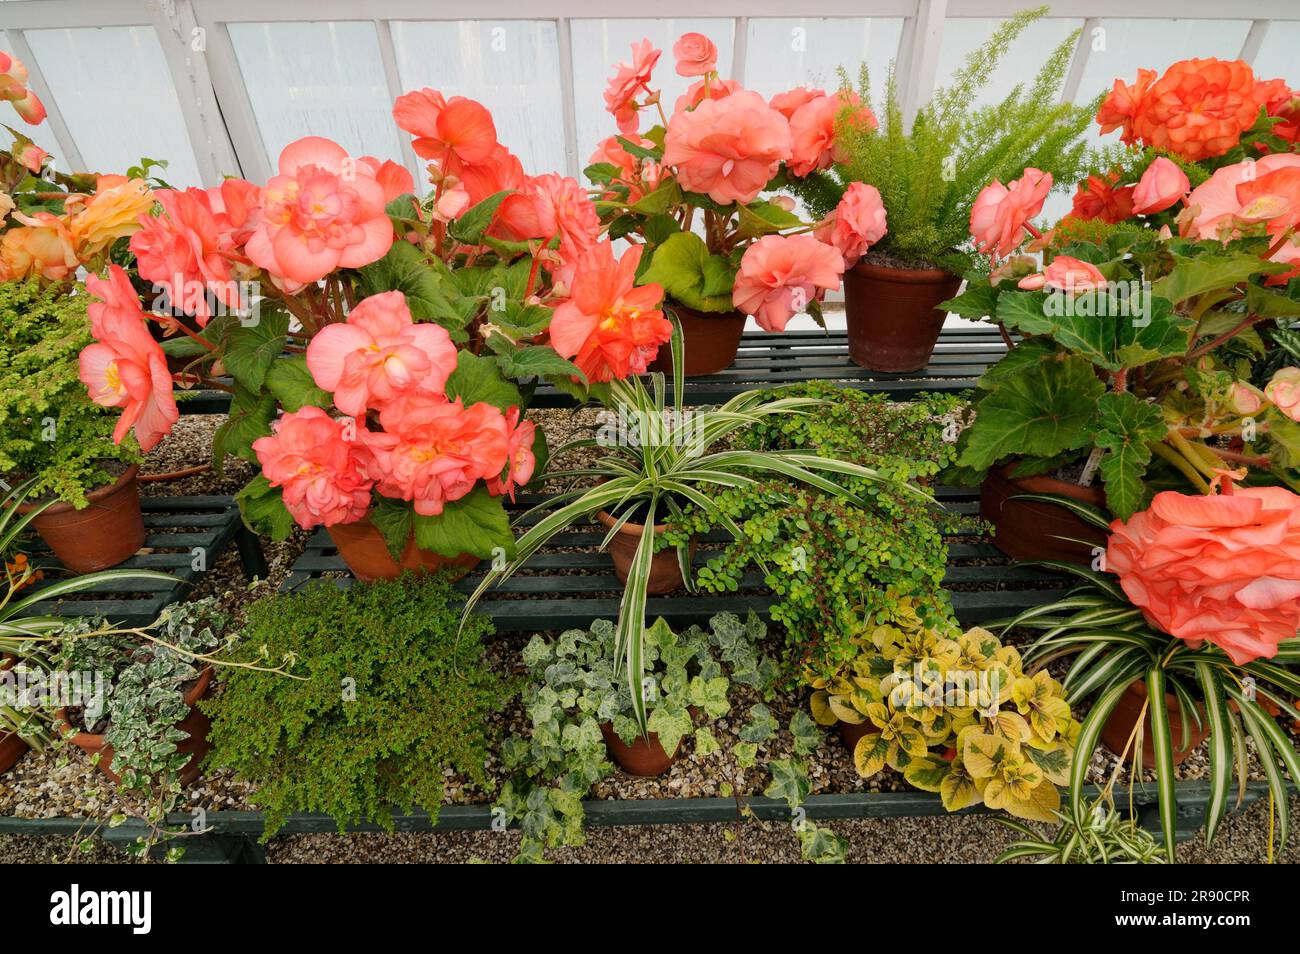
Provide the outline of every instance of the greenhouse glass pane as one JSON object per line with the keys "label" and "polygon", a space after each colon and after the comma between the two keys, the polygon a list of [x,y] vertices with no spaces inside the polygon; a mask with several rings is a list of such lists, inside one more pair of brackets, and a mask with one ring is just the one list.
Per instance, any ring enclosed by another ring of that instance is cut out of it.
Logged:
{"label": "greenhouse glass pane", "polygon": [[1253,63],[1254,72],[1262,79],[1285,78],[1293,87],[1300,84],[1300,70],[1297,66],[1297,51],[1300,47],[1300,22],[1273,20],[1270,25]]}
{"label": "greenhouse glass pane", "polygon": [[843,66],[856,84],[860,65],[865,62],[869,68],[873,93],[883,89],[890,64],[896,58],[903,25],[903,18],[764,18],[749,20],[746,54],[746,85],[768,96],[802,85],[831,90],[841,85],[836,69]]}
{"label": "greenhouse glass pane", "polygon": [[480,21],[393,22],[392,27],[398,68],[403,90],[431,87],[449,96],[460,95],[480,101],[492,112],[499,140],[519,157],[527,173],[534,174],[565,169],[563,110],[556,22],[515,20],[498,22]]}
{"label": "greenhouse glass pane", "polygon": [[[688,32],[699,32],[713,40],[719,51],[719,71],[723,78],[730,79],[734,25],[732,18],[709,19],[583,19],[570,22],[579,156],[579,164],[584,165],[599,141],[618,132],[613,118],[604,108],[603,92],[617,62],[630,60],[632,44],[646,37],[664,51],[654,72],[652,87],[663,90],[664,113],[671,114],[673,103],[695,81],[676,75],[671,47],[681,35]],[[643,117],[642,128],[647,129],[660,123],[653,108],[650,116]]]}
{"label": "greenhouse glass pane", "polygon": [[[1030,84],[1052,52],[1084,23],[1081,19],[1047,18],[1029,24],[1021,35],[1012,44],[972,103],[976,106],[992,105],[1001,102],[1017,84]],[[936,88],[944,88],[950,84],[954,75],[964,64],[967,57],[985,43],[1005,20],[1001,18],[950,18],[945,22],[936,75]]]}
{"label": "greenhouse glass pane", "polygon": [[369,155],[401,162],[399,133],[391,115],[392,105],[373,22],[231,23],[228,28],[261,134],[273,169],[284,146],[309,134],[334,140],[355,156]]}
{"label": "greenhouse glass pane", "polygon": [[[57,169],[66,171],[69,167],[65,157],[58,146],[48,121],[36,126],[29,125],[18,116],[11,107],[0,108],[0,113],[3,117],[0,121],[12,127],[25,135],[50,154],[54,159]],[[0,30],[0,50],[12,52],[9,38],[5,31]],[[6,149],[11,145],[11,138],[6,134],[2,141]],[[31,64],[25,64],[30,69]]]}
{"label": "greenhouse glass pane", "polygon": [[31,30],[24,33],[73,139],[90,172],[121,173],[144,157],[169,161],[161,176],[177,188],[202,185],[175,89],[161,47],[151,26],[119,27]]}

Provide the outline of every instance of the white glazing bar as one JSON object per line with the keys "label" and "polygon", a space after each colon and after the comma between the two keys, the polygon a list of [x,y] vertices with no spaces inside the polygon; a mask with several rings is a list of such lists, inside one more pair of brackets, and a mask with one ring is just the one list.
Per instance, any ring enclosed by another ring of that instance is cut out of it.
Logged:
{"label": "white glazing bar", "polygon": [[[374,25],[378,39],[379,49],[390,100],[394,102],[405,91],[402,87],[390,22],[386,20],[375,20]],[[399,133],[403,163],[412,175],[415,182],[417,195],[423,192],[421,184],[425,178],[425,171],[413,148],[411,137],[403,131]],[[382,159],[391,157],[378,157]]]}
{"label": "white glazing bar", "polygon": [[749,17],[736,17],[733,27],[733,50],[731,70],[731,77],[743,84],[746,80],[746,65],[749,25]]}
{"label": "white glazing bar", "polygon": [[1061,102],[1066,103],[1073,103],[1077,95],[1093,44],[1094,31],[1101,28],[1101,21],[1097,18],[1089,18],[1085,22],[1062,89]]}
{"label": "white glazing bar", "polygon": [[905,83],[902,104],[905,121],[910,124],[920,106],[929,100],[934,90],[938,63],[947,13],[947,0],[919,0],[916,13],[908,71],[903,77]]}
{"label": "white glazing bar", "polygon": [[[59,147],[72,169],[59,170],[65,172],[78,172],[86,170],[86,165],[48,84],[22,30],[5,27],[12,54],[22,61],[28,70],[30,87],[40,99],[47,112],[47,122]],[[21,127],[21,122],[14,127]]]}
{"label": "white glazing bar", "polygon": [[1258,54],[1267,35],[1270,24],[1269,20],[1254,20],[1240,51],[1239,58],[1252,65]]}
{"label": "white glazing bar", "polygon": [[266,183],[272,172],[272,166],[259,130],[254,112],[226,24],[213,18],[211,8],[221,6],[220,2],[212,3],[208,0],[196,0],[195,11],[199,26],[206,31],[207,59],[213,86],[219,98],[223,117],[245,178],[258,183]]}
{"label": "white glazing bar", "polygon": [[560,18],[556,20],[557,32],[557,49],[561,87],[561,99],[563,114],[564,147],[567,175],[583,182],[581,174],[586,158],[578,156],[578,145],[572,41],[570,23],[567,18]]}

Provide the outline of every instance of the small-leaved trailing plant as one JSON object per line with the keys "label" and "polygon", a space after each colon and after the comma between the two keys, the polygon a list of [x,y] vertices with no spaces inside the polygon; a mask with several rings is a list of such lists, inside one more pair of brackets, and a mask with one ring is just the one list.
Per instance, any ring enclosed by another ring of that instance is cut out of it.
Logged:
{"label": "small-leaved trailing plant", "polygon": [[118,475],[105,466],[110,461],[123,468],[142,459],[135,438],[129,435],[120,445],[113,442],[116,413],[92,402],[78,374],[78,353],[92,341],[87,318],[87,297],[84,292],[69,294],[66,287],[48,286],[34,281],[0,283],[0,473],[31,480],[30,496],[57,499],[84,509],[89,491],[113,482]]}
{"label": "small-leaved trailing plant", "polygon": [[1028,860],[1038,864],[1165,864],[1164,849],[1154,836],[1130,817],[1117,810],[1109,799],[1098,799],[1081,819],[1059,811],[1054,813],[1059,826],[1051,840],[1046,839],[1027,825],[1011,819],[1001,818],[994,819],[1022,836],[997,856],[994,863]]}
{"label": "small-leaved trailing plant", "polygon": [[[522,698],[529,725],[528,735],[509,737],[502,745],[502,762],[513,775],[501,789],[496,805],[507,821],[517,823],[523,833],[517,861],[542,862],[546,848],[583,843],[584,798],[593,785],[614,771],[601,730],[605,723],[628,745],[643,735],[634,716],[631,693],[616,662],[616,626],[610,621],[597,619],[588,630],[568,630],[551,642],[536,634],[522,650],[528,672]],[[752,612],[746,621],[724,612],[711,618],[708,630],[695,626],[675,634],[662,618],[645,632],[648,725],[666,753],[689,741],[698,757],[720,754],[725,760],[722,795],[736,798],[738,825],[752,814],[743,800],[748,774],[757,764],[760,745],[771,738],[778,726],[766,702],[753,703],[736,741],[724,752],[711,724],[733,712],[733,689],[743,685],[767,698],[775,672],[775,663],[760,650],[767,628]],[[807,772],[785,759],[771,764],[774,782],[767,794],[801,800],[808,792]],[[815,838],[813,825],[807,834],[819,856],[831,853],[829,838]],[[799,727],[815,749],[817,730],[807,719]]]}
{"label": "small-leaved trailing plant", "polygon": [[1019,652],[978,626],[963,633],[952,620],[940,625],[928,624],[915,607],[905,607],[888,622],[879,622],[859,642],[859,655],[829,678],[810,669],[804,675],[813,692],[810,701],[811,714],[820,725],[867,725],[867,733],[857,741],[852,758],[859,775],[868,779],[890,766],[916,788],[940,794],[944,807],[953,812],[978,803],[1030,820],[1051,821],[1061,802],[1057,786],[1067,783],[1079,725],[1073,718],[1062,688],[1044,669],[1031,675],[1025,671]]}
{"label": "small-leaved trailing plant", "polygon": [[[999,104],[972,108],[997,66],[1026,27],[1048,14],[1046,6],[1022,12],[1004,22],[983,45],[971,53],[948,87],[938,90],[909,123],[900,100],[896,73],[891,69],[877,113],[880,119],[879,129],[849,120],[837,123],[836,146],[846,157],[830,170],[786,183],[819,218],[832,213],[850,183],[865,182],[878,188],[887,213],[888,233],[871,251],[903,267],[940,267],[960,275],[976,260],[961,248],[967,244],[971,207],[980,190],[993,178],[1009,183],[1028,166],[1051,173],[1057,183],[1073,182],[1087,163],[1082,137],[1100,101],[1077,106],[1061,102],[1060,94],[1078,39],[1077,31],[1065,39],[1050,55],[1031,84],[1018,84]],[[870,104],[873,90],[865,64],[858,79],[858,96]],[[843,86],[850,86],[849,76],[841,70]]]}
{"label": "small-leaved trailing plant", "polygon": [[391,831],[394,809],[409,811],[417,805],[436,818],[445,796],[447,772],[459,774],[468,785],[487,790],[486,766],[492,734],[491,717],[512,694],[506,681],[487,666],[481,640],[493,631],[486,617],[471,617],[458,635],[459,600],[446,581],[435,576],[406,576],[397,580],[355,585],[346,590],[320,584],[294,594],[263,597],[249,607],[245,639],[235,659],[254,658],[260,651],[291,661],[290,678],[253,671],[233,671],[220,696],[201,704],[213,718],[211,766],[227,768],[257,788],[251,799],[265,814],[264,841],[280,829],[290,811],[326,812],[343,831],[348,824],[369,819]]}
{"label": "small-leaved trailing plant", "polygon": [[[620,607],[614,659],[631,691],[633,715],[643,732],[647,726],[647,708],[643,697],[645,612],[648,577],[654,552],[665,545],[654,526],[664,519],[679,519],[688,504],[738,537],[744,536],[733,520],[714,503],[709,491],[754,487],[761,480],[780,476],[795,486],[810,486],[834,497],[862,503],[833,478],[842,477],[887,486],[901,498],[930,499],[920,488],[868,467],[809,449],[776,449],[761,451],[729,447],[727,442],[745,428],[781,416],[822,412],[829,402],[813,397],[769,397],[756,390],[740,393],[718,408],[683,409],[682,341],[679,331],[670,339],[674,369],[672,403],[667,403],[664,375],[651,373],[649,387],[638,377],[609,382],[609,405],[621,426],[612,434],[572,441],[555,453],[578,447],[601,447],[605,455],[589,466],[546,474],[552,480],[569,482],[564,488],[515,520],[516,527],[527,527],[515,544],[514,560],[487,573],[465,605],[466,619],[483,593],[519,570],[548,539],[578,523],[585,523],[602,510],[616,519],[602,543],[604,549],[629,520],[644,526],[631,566]],[[684,581],[691,578],[689,539],[673,539]]]}

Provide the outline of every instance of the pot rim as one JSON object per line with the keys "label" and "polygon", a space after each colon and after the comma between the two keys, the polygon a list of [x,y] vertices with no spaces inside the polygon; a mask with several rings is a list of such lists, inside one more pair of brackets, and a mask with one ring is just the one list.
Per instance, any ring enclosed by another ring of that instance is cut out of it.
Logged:
{"label": "pot rim", "polygon": [[[140,464],[131,464],[128,468],[113,484],[99,486],[87,493],[88,506],[102,500],[116,493],[136,480]],[[60,500],[54,502],[44,509],[37,519],[68,512],[79,512],[68,502]],[[25,503],[18,506],[18,513],[23,516],[42,506],[39,501],[34,503]]]}
{"label": "pot rim", "polygon": [[696,309],[674,300],[664,300],[663,307],[672,309],[682,317],[681,313],[685,311],[685,317],[696,320],[711,321],[719,320],[744,321],[749,317],[742,311],[735,309],[724,312],[710,312]]}
{"label": "pot rim", "polygon": [[903,268],[872,264],[864,261],[860,261],[850,270],[860,276],[904,284],[937,284],[954,280],[960,281],[963,277],[939,268]]}
{"label": "pot rim", "polygon": [[[644,534],[645,525],[629,520],[620,527],[618,533],[640,537]],[[617,519],[604,510],[600,510],[595,516],[607,530],[611,528],[617,523]],[[656,523],[654,527],[656,534],[665,532],[669,529],[667,523]]]}
{"label": "pot rim", "polygon": [[[105,746],[105,735],[101,733],[92,733],[81,730],[75,730],[68,717],[66,707],[61,707],[54,712],[56,718],[65,730],[64,735],[71,742],[81,748],[91,750],[99,750]],[[192,709],[203,696],[210,684],[214,674],[214,667],[208,664],[201,671],[183,697],[185,703]],[[72,732],[71,736],[66,734]]]}
{"label": "pot rim", "polygon": [[1030,490],[1035,490],[1027,483],[1031,481],[1040,482],[1043,486],[1038,492],[1054,493],[1102,506],[1106,505],[1104,489],[1096,485],[1085,487],[1048,475],[1034,475],[1016,478],[1009,473],[1017,461],[1011,461],[994,469],[999,476],[1010,484]]}

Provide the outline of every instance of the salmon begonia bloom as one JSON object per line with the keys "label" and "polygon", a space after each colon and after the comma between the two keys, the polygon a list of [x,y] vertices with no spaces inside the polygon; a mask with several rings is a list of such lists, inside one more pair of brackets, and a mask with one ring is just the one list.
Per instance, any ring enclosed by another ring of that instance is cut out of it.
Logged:
{"label": "salmon begonia bloom", "polygon": [[878,121],[871,110],[862,104],[857,94],[850,91],[843,91],[837,94],[815,97],[794,110],[789,118],[792,154],[789,164],[790,171],[800,178],[814,171],[829,168],[833,163],[844,158],[842,151],[836,147],[835,127],[840,115],[848,109],[852,111],[849,121],[855,126],[877,129]]}
{"label": "salmon begonia bloom", "polygon": [[1256,91],[1257,95],[1270,118],[1279,118],[1283,121],[1272,127],[1271,133],[1289,142],[1294,143],[1300,140],[1300,96],[1282,78],[1259,83]]}
{"label": "salmon begonia bloom", "polygon": [[744,87],[737,81],[712,77],[698,81],[690,86],[687,91],[676,99],[674,105],[674,113],[682,112],[694,109],[701,103],[707,100],[717,100],[725,98]]}
{"label": "salmon begonia bloom", "polygon": [[1265,388],[1265,395],[1282,413],[1294,421],[1300,422],[1300,367],[1286,367],[1275,372]]}
{"label": "salmon begonia bloom", "polygon": [[119,266],[112,265],[106,280],[93,275],[85,282],[88,293],[102,299],[87,308],[95,341],[82,350],[79,357],[79,375],[93,401],[103,406],[123,408],[123,412],[115,428],[113,438],[119,444],[133,428],[142,451],[148,452],[169,432],[180,416],[173,395],[173,383],[162,348],[149,333],[139,299],[126,274]]}
{"label": "salmon begonia bloom", "polygon": [[1114,81],[1112,90],[1103,101],[1095,118],[1100,125],[1102,134],[1121,128],[1121,141],[1129,145],[1137,139],[1133,126],[1134,120],[1140,108],[1146,91],[1155,80],[1157,75],[1155,71],[1148,69],[1139,69],[1135,84],[1129,85],[1118,79]]}
{"label": "salmon begonia bloom", "polygon": [[383,433],[359,432],[371,456],[366,472],[376,480],[375,489],[384,496],[413,502],[416,513],[425,516],[441,515],[446,504],[466,496],[479,480],[499,478],[512,457],[506,418],[498,408],[482,402],[465,407],[460,400],[450,401],[443,395],[417,390],[379,412]]}
{"label": "salmon begonia bloom", "polygon": [[362,156],[358,161],[366,165],[383,190],[385,203],[391,202],[403,195],[414,193],[415,187],[413,178],[408,170],[402,165],[390,160],[381,160],[372,156]]}
{"label": "salmon begonia bloom", "polygon": [[349,314],[346,322],[327,325],[309,341],[306,358],[307,366],[317,386],[333,393],[335,406],[345,414],[360,418],[370,409],[381,409],[397,398],[419,389],[440,393],[457,364],[457,352],[446,329],[434,323],[414,323],[404,293],[392,290],[366,298]]}
{"label": "salmon begonia bloom", "polygon": [[777,94],[770,99],[769,105],[783,115],[787,120],[791,120],[797,111],[805,105],[828,94],[824,90],[806,87],[797,87],[783,93]]}
{"label": "salmon begonia bloom", "polygon": [[51,156],[48,152],[34,143],[27,143],[24,147],[14,149],[13,156],[31,172],[38,175],[46,162]]}
{"label": "salmon begonia bloom", "polygon": [[[1280,232],[1285,221],[1294,215],[1293,206],[1300,205],[1300,197],[1294,192],[1295,174],[1300,168],[1300,155],[1276,154],[1223,167],[1190,193],[1186,201],[1186,219],[1180,217],[1180,230],[1184,237],[1229,239],[1243,227],[1263,222],[1270,232]],[[1287,175],[1273,178],[1279,172]]]}
{"label": "salmon begonia bloom", "polygon": [[[631,204],[636,202],[657,185],[660,173],[658,165],[650,160],[642,161],[638,172],[638,159],[626,150],[617,136],[610,136],[600,142],[588,160],[588,165],[609,164],[618,169],[617,181],[628,186],[627,202]],[[656,144],[651,140],[634,135],[630,140],[646,148],[653,148]],[[608,198],[613,193],[605,193]]]}
{"label": "salmon begonia bloom", "polygon": [[1170,208],[1190,192],[1190,182],[1187,176],[1176,164],[1166,157],[1160,156],[1146,169],[1132,193],[1133,212],[1139,214],[1153,214]]}
{"label": "salmon begonia bloom", "polygon": [[1129,218],[1135,213],[1134,186],[1117,187],[1118,173],[1112,172],[1106,177],[1091,175],[1077,186],[1073,201],[1071,215],[1080,220],[1099,219],[1110,224],[1116,224]]}
{"label": "salmon begonia bloom", "polygon": [[541,239],[548,240],[560,236],[560,255],[568,260],[590,247],[598,240],[600,228],[599,214],[582,185],[572,178],[549,173],[527,179],[519,191],[502,202],[495,228],[503,236],[513,240]]}
{"label": "salmon begonia bloom", "polygon": [[1209,58],[1184,60],[1174,64],[1142,94],[1139,107],[1133,121],[1133,130],[1138,139],[1150,146],[1166,149],[1193,162],[1222,155],[1237,145],[1243,133],[1253,125],[1264,101],[1251,68],[1241,60],[1225,61]]}
{"label": "salmon begonia bloom", "polygon": [[678,75],[685,77],[705,76],[716,71],[718,54],[717,46],[706,36],[695,31],[683,35],[676,41],[672,50],[676,63],[676,71]]}
{"label": "salmon begonia bloom", "polygon": [[73,204],[75,211],[70,220],[69,227],[80,257],[84,261],[105,250],[117,239],[134,234],[141,226],[141,217],[147,215],[153,208],[154,198],[146,182],[121,176],[102,176],[98,179],[96,193],[78,204]]}
{"label": "salmon begonia bloom", "polygon": [[242,311],[244,306],[228,266],[228,256],[233,252],[229,233],[223,235],[209,204],[209,193],[198,189],[180,191],[163,189],[153,193],[163,210],[159,216],[141,215],[141,230],[131,237],[130,247],[137,259],[139,276],[166,291],[172,305],[195,317],[201,327],[213,316],[209,296],[236,311]]}
{"label": "salmon begonia bloom", "polygon": [[808,303],[828,290],[839,288],[845,265],[843,257],[837,249],[809,235],[767,235],[750,245],[744,253],[733,289],[732,301],[736,308],[753,317],[765,331],[783,331],[789,319],[806,308]]}
{"label": "salmon begonia bloom", "polygon": [[636,133],[639,128],[638,104],[637,97],[647,92],[653,70],[663,52],[654,46],[648,38],[632,45],[632,62],[623,61],[616,64],[614,74],[609,80],[604,95],[606,110],[614,116],[621,134],[628,135]]}
{"label": "salmon begonia bloom", "polygon": [[1106,279],[1097,267],[1087,262],[1065,255],[1057,255],[1042,273],[1027,276],[1018,282],[1018,288],[1032,290],[1048,287],[1072,293],[1097,290],[1106,287]]}
{"label": "salmon begonia bloom", "polygon": [[758,94],[747,90],[739,90],[722,99],[705,101],[692,111],[678,111],[668,120],[663,165],[675,168],[678,181],[684,190],[707,193],[716,203],[751,202],[791,156],[790,124]]}
{"label": "salmon begonia bloom", "polygon": [[392,112],[398,126],[415,137],[412,146],[419,156],[439,162],[446,173],[457,173],[461,167],[489,161],[498,147],[496,129],[490,113],[480,102],[456,95],[447,100],[442,93],[428,88],[398,96]]}
{"label": "salmon begonia bloom", "polygon": [[1191,496],[1168,491],[1157,494],[1150,507],[1126,522],[1114,521],[1106,555],[1107,568],[1118,575],[1124,591],[1152,625],[1195,646],[1206,640],[1220,647],[1239,665],[1275,655],[1280,641],[1294,638],[1300,625],[1300,496],[1280,487],[1248,487],[1217,495]]}
{"label": "salmon begonia bloom", "polygon": [[354,423],[346,420],[335,420],[319,407],[307,406],[295,412],[284,414],[273,426],[273,435],[258,438],[252,445],[265,476],[271,485],[281,489],[285,507],[300,526],[306,529],[354,522],[364,517],[370,508],[372,481],[361,466],[368,456],[361,442],[348,439]]}
{"label": "salmon begonia bloom", "polygon": [[488,478],[487,487],[490,494],[497,496],[507,494],[513,502],[515,489],[526,484],[532,478],[536,465],[536,458],[533,449],[535,438],[535,423],[520,419],[521,415],[519,408],[511,407],[505,416],[507,438],[507,464],[504,474]]}
{"label": "salmon begonia bloom", "polygon": [[887,216],[880,193],[873,185],[854,181],[846,189],[843,197],[832,214],[815,228],[814,234],[817,239],[835,247],[843,256],[845,268],[851,268],[871,246],[881,239],[887,232]]}
{"label": "salmon begonia bloom", "polygon": [[1006,255],[1019,246],[1026,233],[1026,227],[1030,220],[1040,212],[1052,184],[1052,175],[1027,166],[1022,177],[1005,186],[996,179],[981,191],[972,206],[969,229],[979,251],[988,254]]}
{"label": "salmon begonia bloom", "polygon": [[294,292],[340,267],[358,268],[383,258],[395,240],[392,224],[385,211],[385,191],[368,164],[352,159],[340,145],[315,135],[293,142],[280,155],[278,172],[261,192],[261,218],[244,248],[250,261],[283,282],[287,291]]}
{"label": "salmon begonia bloom", "polygon": [[460,185],[468,195],[470,207],[499,192],[523,188],[526,178],[521,161],[505,147],[498,144],[485,161],[461,166],[456,173]]}
{"label": "salmon begonia bloom", "polygon": [[260,217],[261,189],[248,181],[236,178],[224,179],[220,187],[205,189],[208,207],[214,218],[223,243],[235,247],[242,248],[255,230]]}
{"label": "salmon begonia bloom", "polygon": [[605,240],[590,248],[577,259],[570,297],[555,309],[549,329],[551,345],[561,356],[572,360],[592,384],[643,373],[657,354],[660,346],[672,337],[672,325],[659,308],[663,297],[663,288],[655,282],[636,287],[635,277],[644,247],[636,244],[625,251],[621,259],[615,260],[611,244]]}
{"label": "salmon begonia bloom", "polygon": [[28,88],[28,73],[26,67],[19,59],[4,51],[0,51],[0,101],[9,101],[24,121],[31,125],[39,125],[46,117],[46,110],[37,95]]}
{"label": "salmon begonia bloom", "polygon": [[80,265],[75,246],[75,241],[64,219],[47,212],[39,212],[29,216],[14,210],[12,220],[22,223],[21,227],[10,228],[0,236],[0,280],[16,280],[38,277],[51,281],[62,281],[75,273]]}

